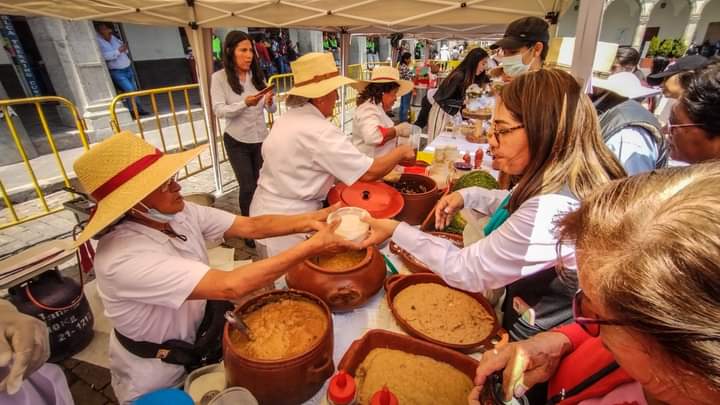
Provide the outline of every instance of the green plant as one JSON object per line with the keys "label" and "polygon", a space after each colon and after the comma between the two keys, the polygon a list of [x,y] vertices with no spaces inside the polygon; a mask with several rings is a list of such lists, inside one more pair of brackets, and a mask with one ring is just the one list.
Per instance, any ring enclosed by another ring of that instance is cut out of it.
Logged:
{"label": "green plant", "polygon": [[658,51],[656,56],[671,57],[671,53],[672,55],[674,41],[671,39],[666,39],[661,42],[661,43]]}
{"label": "green plant", "polygon": [[686,52],[688,47],[681,38],[677,38],[673,40],[672,50],[670,55],[668,56],[675,58],[679,58],[685,55]]}
{"label": "green plant", "polygon": [[646,54],[647,57],[652,57],[659,56],[658,53],[660,46],[660,41],[659,37],[656,36],[651,39],[650,44],[648,50]]}

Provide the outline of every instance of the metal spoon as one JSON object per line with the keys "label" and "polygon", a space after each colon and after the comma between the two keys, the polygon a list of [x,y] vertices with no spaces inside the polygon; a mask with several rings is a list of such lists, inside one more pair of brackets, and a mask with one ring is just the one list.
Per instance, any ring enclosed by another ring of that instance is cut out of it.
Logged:
{"label": "metal spoon", "polygon": [[254,341],[254,337],[251,332],[249,328],[242,319],[236,316],[234,312],[230,311],[226,311],[224,315],[225,318],[231,326],[245,336],[249,341]]}

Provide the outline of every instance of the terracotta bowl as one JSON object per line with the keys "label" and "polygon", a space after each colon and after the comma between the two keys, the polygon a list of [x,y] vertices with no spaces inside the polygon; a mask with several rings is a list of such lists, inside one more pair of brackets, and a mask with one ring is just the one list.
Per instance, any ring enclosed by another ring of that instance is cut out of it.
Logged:
{"label": "terracotta bowl", "polygon": [[[412,336],[425,340],[432,343],[466,353],[472,353],[491,349],[506,339],[501,332],[500,324],[497,319],[493,308],[481,293],[473,293],[464,291],[448,286],[438,275],[425,273],[420,273],[404,276],[398,275],[388,278],[385,283],[386,298],[393,315],[403,330]],[[410,286],[422,283],[435,283],[450,288],[468,295],[477,301],[491,316],[493,321],[493,325],[490,333],[482,340],[465,344],[455,344],[437,340],[414,328],[397,313],[393,302],[398,293]]]}
{"label": "terracotta bowl", "polygon": [[[398,255],[411,273],[432,273],[432,271],[422,262],[417,259],[411,254],[398,246],[395,242],[391,241],[389,244],[389,248],[392,253]],[[427,232],[430,234],[445,239],[449,240],[456,246],[463,249],[463,239],[462,235],[443,232]]]}
{"label": "terracotta bowl", "polygon": [[338,370],[344,370],[354,376],[357,369],[370,352],[376,348],[385,348],[397,350],[412,354],[425,356],[452,366],[472,379],[474,379],[478,361],[468,356],[446,348],[438,346],[428,342],[404,335],[380,329],[374,329],[369,331],[361,338],[353,342],[343,356],[338,366]]}
{"label": "terracotta bowl", "polygon": [[427,191],[422,193],[411,194],[400,192],[404,201],[404,206],[401,212],[397,215],[397,219],[405,222],[411,225],[417,225],[421,224],[428,214],[433,208],[444,192],[444,190],[437,189],[437,185],[433,179],[425,175],[409,173],[404,173],[401,177],[400,181],[405,181],[424,185]]}

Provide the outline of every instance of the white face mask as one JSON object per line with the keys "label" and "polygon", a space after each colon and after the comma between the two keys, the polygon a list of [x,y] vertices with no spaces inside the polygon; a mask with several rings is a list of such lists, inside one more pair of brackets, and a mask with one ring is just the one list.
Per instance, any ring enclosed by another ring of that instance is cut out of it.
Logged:
{"label": "white face mask", "polygon": [[523,59],[524,54],[518,54],[510,56],[506,56],[502,57],[502,61],[500,66],[503,68],[503,72],[507,75],[511,77],[515,77],[520,75],[528,71],[530,67],[530,64],[524,64]]}
{"label": "white face mask", "polygon": [[153,208],[148,207],[148,206],[141,202],[139,204],[146,208],[148,212],[143,212],[134,208],[133,210],[143,217],[150,220],[161,223],[168,223],[174,219],[175,214],[166,214],[159,211]]}

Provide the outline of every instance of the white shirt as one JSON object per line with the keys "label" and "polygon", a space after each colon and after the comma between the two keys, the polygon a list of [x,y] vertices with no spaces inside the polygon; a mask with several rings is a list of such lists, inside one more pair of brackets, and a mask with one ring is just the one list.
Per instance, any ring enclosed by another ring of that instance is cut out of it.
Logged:
{"label": "white shirt", "polygon": [[[213,111],[220,118],[225,118],[225,132],[237,141],[245,143],[262,143],[268,135],[268,131],[263,111],[265,107],[265,97],[254,106],[248,106],[245,102],[245,97],[259,93],[252,82],[252,72],[247,72],[244,81],[240,81],[244,91],[239,95],[233,91],[228,83],[226,74],[224,69],[213,73],[211,81],[211,95]],[[277,109],[274,103],[267,110],[272,113]]]}
{"label": "white shirt", "polygon": [[[517,280],[557,265],[561,259],[564,269],[576,271],[574,247],[562,246],[559,260],[554,222],[561,216],[576,209],[580,205],[577,200],[564,194],[552,193],[533,197],[526,201],[498,228],[485,238],[461,250],[447,240],[434,237],[404,223],[397,227],[392,238],[397,244],[423,262],[451,286],[473,292],[480,292],[505,286]],[[508,194],[507,190],[489,190],[477,187],[459,190],[467,207],[475,209],[485,214],[492,214]]]}
{"label": "white shirt", "polygon": [[120,53],[119,49],[124,43],[112,34],[110,41],[107,41],[98,34],[96,38],[102,55],[109,69],[124,69],[130,66],[131,62],[127,55],[127,51]]}
{"label": "white shirt", "polygon": [[396,146],[396,140],[394,139],[381,146],[384,137],[378,127],[393,128],[394,124],[382,108],[382,105],[378,105],[370,100],[368,100],[357,107],[354,113],[353,122],[352,142],[359,151],[370,157],[376,158],[384,155],[392,151]]}
{"label": "white shirt", "polygon": [[653,135],[648,131],[641,127],[627,127],[612,135],[606,142],[607,147],[614,153],[629,176],[651,171],[655,169],[658,156],[658,149]]}
{"label": "white shirt", "polygon": [[290,200],[323,200],[336,180],[351,185],[364,175],[373,163],[373,159],[362,154],[340,130],[322,115],[316,107],[309,103],[301,107],[291,109],[275,122],[262,148],[264,163],[259,175],[258,188],[264,192]]}
{"label": "white shirt", "polygon": [[[206,300],[187,300],[190,294],[209,269],[205,240],[218,242],[233,223],[235,216],[223,211],[186,202],[185,207],[170,223],[175,232],[187,236],[187,242],[167,236],[159,231],[132,221],[126,220],[100,239],[95,260],[98,292],[104,304],[106,316],[110,319],[115,329],[131,339],[159,343],[172,339],[177,339],[194,344],[197,329],[204,315]],[[113,389],[120,403],[128,402],[145,393],[162,388],[171,387],[183,381],[186,372],[182,366],[165,363],[158,359],[147,359],[138,357],[125,350],[118,342],[113,332],[110,339],[109,355]]]}

